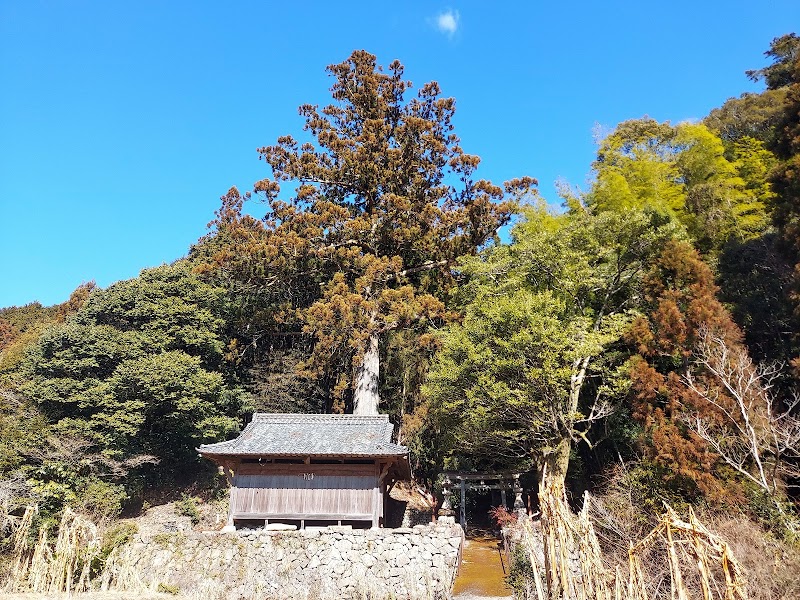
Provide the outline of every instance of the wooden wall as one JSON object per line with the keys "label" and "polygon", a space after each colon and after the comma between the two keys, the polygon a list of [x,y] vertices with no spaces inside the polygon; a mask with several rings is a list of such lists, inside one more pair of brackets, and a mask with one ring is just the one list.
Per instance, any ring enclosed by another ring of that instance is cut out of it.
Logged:
{"label": "wooden wall", "polygon": [[231,491],[231,517],[235,519],[334,520],[371,521],[376,526],[383,515],[383,500],[377,464],[261,464],[243,463],[236,468]]}

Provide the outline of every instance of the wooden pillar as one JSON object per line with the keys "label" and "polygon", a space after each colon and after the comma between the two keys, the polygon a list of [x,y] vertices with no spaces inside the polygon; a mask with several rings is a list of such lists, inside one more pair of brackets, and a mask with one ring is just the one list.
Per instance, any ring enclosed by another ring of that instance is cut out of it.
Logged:
{"label": "wooden pillar", "polygon": [[463,477],[460,481],[460,523],[465,532],[467,528],[465,507],[466,487],[466,483]]}
{"label": "wooden pillar", "polygon": [[380,526],[385,527],[388,510],[388,501],[389,495],[387,491],[388,489],[385,483],[382,483],[381,485],[382,507],[381,514],[382,520],[381,518]]}
{"label": "wooden pillar", "polygon": [[222,467],[226,478],[230,486],[229,491],[229,511],[227,523],[222,530],[224,532],[231,532],[235,531],[234,514],[236,503],[236,492],[237,492],[235,471],[232,464],[227,463],[223,463]]}
{"label": "wooden pillar", "polygon": [[374,470],[375,476],[375,486],[373,487],[372,502],[372,527],[376,528],[379,527],[379,521],[382,505],[382,500],[380,491],[381,487],[380,476],[380,466],[377,460],[374,464],[375,468]]}
{"label": "wooden pillar", "polygon": [[506,495],[506,491],[505,489],[501,489],[500,493],[501,499],[501,505],[504,509],[507,508],[506,503],[507,502]]}

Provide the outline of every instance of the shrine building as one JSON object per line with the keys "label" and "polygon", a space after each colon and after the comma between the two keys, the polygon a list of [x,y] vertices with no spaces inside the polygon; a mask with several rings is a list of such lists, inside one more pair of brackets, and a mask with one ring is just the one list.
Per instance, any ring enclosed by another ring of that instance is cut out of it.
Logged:
{"label": "shrine building", "polygon": [[351,525],[355,528],[382,527],[389,492],[396,481],[410,479],[408,448],[391,442],[393,427],[387,415],[344,415],[255,413],[252,420],[236,439],[200,446],[199,453],[222,467],[230,484],[230,507],[227,528],[256,527],[279,523],[298,527],[336,525]]}

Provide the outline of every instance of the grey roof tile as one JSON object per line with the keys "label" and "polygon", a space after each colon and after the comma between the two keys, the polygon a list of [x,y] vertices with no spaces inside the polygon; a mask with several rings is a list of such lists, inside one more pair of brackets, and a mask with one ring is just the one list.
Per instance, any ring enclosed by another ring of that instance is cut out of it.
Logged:
{"label": "grey roof tile", "polygon": [[297,456],[350,456],[361,457],[384,456],[402,456],[408,453],[408,448],[391,442],[393,427],[387,415],[366,416],[356,415],[289,414],[255,413],[252,420],[237,438],[219,443],[202,445],[197,449],[201,454],[218,456],[222,455],[241,456],[268,455]]}

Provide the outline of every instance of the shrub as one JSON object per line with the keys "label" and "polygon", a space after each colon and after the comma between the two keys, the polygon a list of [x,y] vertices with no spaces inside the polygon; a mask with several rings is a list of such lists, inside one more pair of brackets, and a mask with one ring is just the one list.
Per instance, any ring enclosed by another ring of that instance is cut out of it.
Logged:
{"label": "shrub", "polygon": [[102,539],[102,553],[107,556],[114,548],[121,546],[129,542],[138,531],[138,526],[132,522],[123,522],[111,527],[104,532]]}
{"label": "shrub", "polygon": [[175,509],[176,513],[182,516],[186,516],[190,518],[192,523],[196,525],[200,520],[201,516],[198,506],[199,502],[197,498],[183,493],[181,499],[175,503]]}
{"label": "shrub", "polygon": [[533,567],[523,544],[515,544],[512,549],[508,575],[506,579],[507,583],[514,591],[514,598],[527,598],[529,591],[529,585],[534,579]]}
{"label": "shrub", "polygon": [[110,521],[116,518],[120,515],[123,503],[128,497],[123,487],[119,485],[92,478],[86,484],[78,494],[77,505],[78,510],[90,516],[92,520],[98,523]]}
{"label": "shrub", "polygon": [[517,520],[517,516],[515,513],[511,512],[504,506],[498,506],[496,507],[492,507],[489,511],[489,515],[498,527],[502,529],[503,528],[514,524]]}
{"label": "shrub", "polygon": [[791,505],[787,502],[782,502],[781,511],[776,503],[776,499],[755,486],[747,484],[746,488],[747,506],[750,513],[761,525],[765,529],[788,544],[800,547],[800,538],[798,532],[800,525]]}

